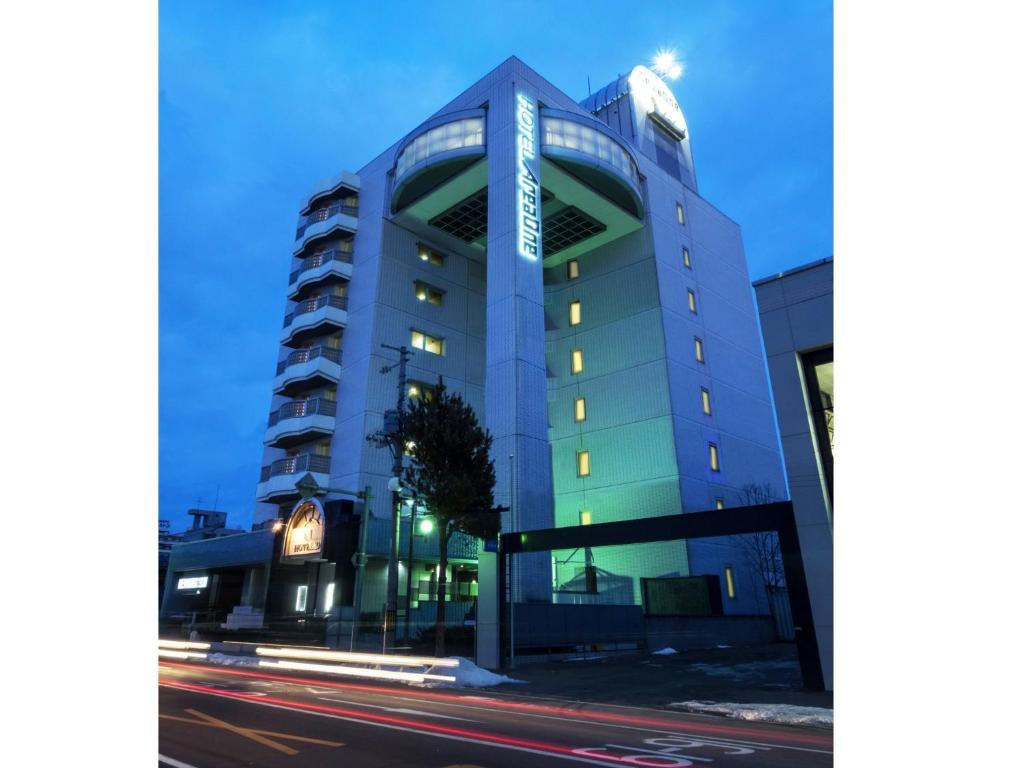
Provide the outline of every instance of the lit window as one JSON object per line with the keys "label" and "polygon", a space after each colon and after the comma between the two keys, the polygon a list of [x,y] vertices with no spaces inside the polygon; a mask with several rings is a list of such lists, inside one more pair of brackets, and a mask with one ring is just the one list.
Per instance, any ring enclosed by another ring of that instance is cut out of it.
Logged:
{"label": "lit window", "polygon": [[573,374],[580,374],[583,370],[583,353],[582,349],[574,349],[572,352],[572,357],[571,368]]}
{"label": "lit window", "polygon": [[324,608],[325,613],[328,613],[333,606],[334,602],[335,583],[331,581],[327,586],[325,595]]}
{"label": "lit window", "polygon": [[724,499],[720,498],[715,498],[715,506],[716,510],[723,510],[725,507]]}
{"label": "lit window", "polygon": [[409,385],[408,390],[408,397],[411,399],[416,399],[420,397],[421,393],[419,386],[413,383]]}
{"label": "lit window", "polygon": [[579,278],[579,269],[578,260],[572,259],[567,262],[567,277],[571,280]]}
{"label": "lit window", "polygon": [[687,247],[683,247],[683,263],[686,268],[692,268],[690,253]]}
{"label": "lit window", "polygon": [[590,475],[590,464],[589,451],[577,451],[577,473],[578,477],[586,477]]}
{"label": "lit window", "polygon": [[414,282],[416,298],[422,302],[427,302],[434,305],[441,306],[443,299],[443,291],[420,281]]}
{"label": "lit window", "polygon": [[427,262],[436,266],[442,266],[444,262],[444,256],[434,251],[423,244],[419,244],[418,249],[418,253],[420,260]]}
{"label": "lit window", "polygon": [[716,472],[720,471],[718,451],[717,445],[713,443],[709,443],[709,461],[711,470]]}
{"label": "lit window", "polygon": [[684,210],[681,203],[676,203],[677,220],[679,224],[685,224]]}
{"label": "lit window", "polygon": [[701,400],[703,412],[706,415],[711,415],[711,411],[710,396],[709,391],[705,388],[701,388]]}
{"label": "lit window", "polygon": [[592,515],[591,511],[587,510],[583,510],[579,512],[579,517],[580,525],[590,525],[592,522]]}
{"label": "lit window", "polygon": [[571,302],[570,301],[569,310],[570,325],[574,326],[581,323],[581,300],[575,300]]}
{"label": "lit window", "polygon": [[733,577],[733,571],[731,566],[725,566],[725,576],[726,580],[727,594],[730,599],[734,599],[736,595]]}
{"label": "lit window", "polygon": [[696,297],[694,291],[690,289],[687,290],[688,298],[688,307],[691,313],[696,314],[697,310],[696,301]]}
{"label": "lit window", "polygon": [[295,604],[295,611],[305,612],[306,608],[308,587],[306,585],[302,585],[297,588]]}
{"label": "lit window", "polygon": [[695,336],[694,341],[695,357],[698,362],[704,363],[704,355],[703,344],[701,339]]}
{"label": "lit window", "polygon": [[581,397],[575,399],[575,406],[574,413],[576,422],[580,422],[586,420],[586,407],[585,398]]}
{"label": "lit window", "polygon": [[444,355],[444,339],[431,336],[421,331],[411,330],[411,346],[415,348],[428,352],[432,354],[440,355]]}
{"label": "lit window", "polygon": [[407,394],[410,400],[416,400],[422,397],[425,402],[429,402],[432,398],[433,390],[432,386],[420,381],[413,380],[408,382]]}

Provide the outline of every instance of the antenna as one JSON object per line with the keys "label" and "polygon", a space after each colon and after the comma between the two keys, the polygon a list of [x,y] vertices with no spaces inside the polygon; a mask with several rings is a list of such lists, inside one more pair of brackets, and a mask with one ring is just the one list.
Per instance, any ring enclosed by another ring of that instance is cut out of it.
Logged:
{"label": "antenna", "polygon": [[592,95],[591,84],[589,74],[587,76],[588,92],[588,96]]}
{"label": "antenna", "polygon": [[220,484],[218,484],[216,493],[215,497],[215,501],[213,506],[213,510],[217,512],[218,506],[219,496]]}

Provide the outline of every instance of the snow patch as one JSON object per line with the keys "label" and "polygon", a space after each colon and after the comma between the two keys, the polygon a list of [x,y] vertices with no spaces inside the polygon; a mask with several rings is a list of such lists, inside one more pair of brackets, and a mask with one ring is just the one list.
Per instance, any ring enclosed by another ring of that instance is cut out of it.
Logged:
{"label": "snow patch", "polygon": [[764,722],[780,724],[812,726],[828,728],[833,728],[833,709],[782,704],[747,704],[720,702],[685,701],[672,703],[668,706],[696,713],[722,715],[726,717],[750,721]]}
{"label": "snow patch", "polygon": [[451,683],[442,683],[434,681],[423,683],[424,687],[442,687],[449,686],[478,688],[487,687],[508,683],[525,683],[525,681],[514,679],[505,675],[497,674],[479,666],[464,657],[449,657],[459,659],[459,666],[456,668],[436,666],[432,666],[426,669],[426,673],[453,676],[457,679]]}
{"label": "snow patch", "polygon": [[679,652],[671,647],[666,647],[652,653],[651,655],[660,656],[666,656],[675,655]]}
{"label": "snow patch", "polygon": [[242,656],[219,653],[211,653],[207,655],[206,661],[215,664],[230,666],[239,666],[254,667],[259,666],[259,658],[255,656]]}

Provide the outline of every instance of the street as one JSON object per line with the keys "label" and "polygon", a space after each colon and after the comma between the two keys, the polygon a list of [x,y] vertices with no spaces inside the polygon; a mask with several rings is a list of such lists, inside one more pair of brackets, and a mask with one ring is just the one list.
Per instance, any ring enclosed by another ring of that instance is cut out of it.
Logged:
{"label": "street", "polygon": [[359,766],[387,768],[531,768],[568,763],[673,768],[679,766],[832,766],[832,731],[752,723],[650,709],[550,700],[487,690],[477,693],[463,689],[429,689],[265,672],[257,668],[221,667],[197,663],[160,662],[160,764],[183,768],[214,768],[238,766]]}

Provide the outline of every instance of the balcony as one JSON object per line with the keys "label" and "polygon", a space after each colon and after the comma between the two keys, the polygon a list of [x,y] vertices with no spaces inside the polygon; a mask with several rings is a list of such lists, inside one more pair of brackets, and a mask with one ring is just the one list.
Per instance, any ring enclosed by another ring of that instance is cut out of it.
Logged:
{"label": "balcony", "polygon": [[294,246],[293,253],[299,253],[305,245],[313,239],[335,231],[356,233],[358,224],[358,206],[346,205],[339,202],[327,207],[316,210],[305,216],[300,217],[296,232],[296,241]]}
{"label": "balcony", "polygon": [[336,278],[351,279],[353,254],[351,250],[345,251],[338,249],[333,249],[314,254],[303,260],[297,269],[289,275],[289,298],[294,300],[302,290],[319,285],[330,278]]}
{"label": "balcony", "polygon": [[337,407],[336,401],[321,398],[289,402],[270,414],[264,442],[271,447],[287,448],[314,438],[333,434]]}
{"label": "balcony", "polygon": [[298,303],[293,311],[285,317],[280,341],[286,345],[291,346],[313,336],[321,335],[343,329],[347,324],[347,297],[330,295],[314,298]]}
{"label": "balcony", "polygon": [[278,363],[273,391],[276,395],[292,396],[296,391],[326,384],[337,384],[340,378],[340,351],[329,347],[317,346],[311,348],[299,349],[289,354],[286,359]]}
{"label": "balcony", "polygon": [[318,485],[329,487],[330,457],[307,454],[303,454],[278,460],[269,465],[262,467],[260,481],[257,487],[257,501],[262,502],[275,503],[298,497],[299,493],[295,488],[295,482],[307,472],[311,472]]}

